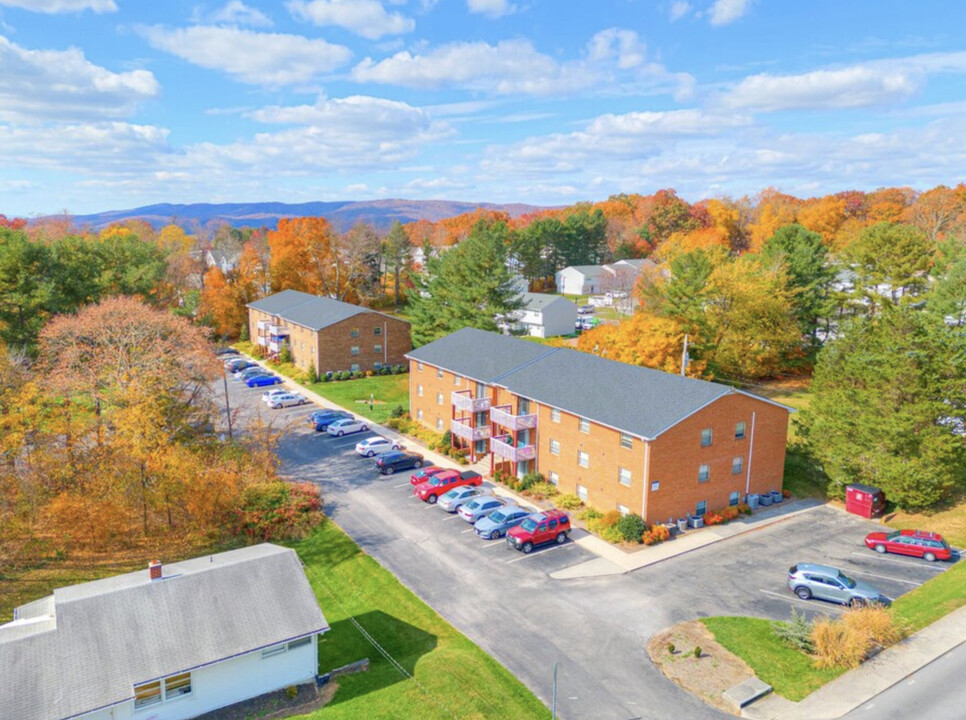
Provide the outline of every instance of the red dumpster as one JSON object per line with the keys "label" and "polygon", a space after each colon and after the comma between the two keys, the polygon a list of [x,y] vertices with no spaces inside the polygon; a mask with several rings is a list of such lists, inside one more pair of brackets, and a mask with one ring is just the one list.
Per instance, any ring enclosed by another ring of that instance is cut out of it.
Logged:
{"label": "red dumpster", "polygon": [[885,496],[882,490],[876,487],[862,484],[851,484],[846,487],[846,511],[868,518],[873,518],[881,516],[885,508]]}

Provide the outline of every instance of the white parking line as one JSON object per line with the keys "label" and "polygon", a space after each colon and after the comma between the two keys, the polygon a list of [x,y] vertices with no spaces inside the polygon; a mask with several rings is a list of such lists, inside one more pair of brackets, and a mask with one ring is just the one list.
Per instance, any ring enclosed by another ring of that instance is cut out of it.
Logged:
{"label": "white parking line", "polygon": [[474,532],[474,528],[472,527],[470,527],[470,528],[461,532],[461,534],[465,534],[467,533]]}
{"label": "white parking line", "polygon": [[[806,601],[802,600],[796,596],[790,596],[759,588],[759,592],[788,602],[794,602],[811,607],[812,609],[816,609],[816,604],[812,601]],[[835,604],[827,604],[823,603],[818,609],[825,610],[831,610],[838,613],[844,612],[844,608]]]}
{"label": "white parking line", "polygon": [[411,482],[408,482],[399,484],[391,486],[394,488],[398,488],[402,487],[411,486]]}
{"label": "white parking line", "polygon": [[458,514],[452,513],[454,514],[449,514],[449,516],[444,518],[443,517],[443,521],[458,519],[460,519]]}
{"label": "white parking line", "polygon": [[506,544],[505,540],[499,539],[497,540],[488,541],[483,545],[483,549],[501,546],[505,546]]}
{"label": "white parking line", "polygon": [[435,507],[435,504],[427,504],[425,509],[431,509]]}
{"label": "white parking line", "polygon": [[553,550],[570,547],[576,547],[575,543],[565,543],[552,546],[545,549],[542,549],[538,552],[532,552],[529,554],[525,554],[518,558],[508,561],[507,564],[517,562],[540,555],[542,555]]}
{"label": "white parking line", "polygon": [[[917,562],[895,558],[879,556],[875,556],[878,560],[890,562],[912,566],[927,570],[938,572],[942,572],[947,568],[928,563],[928,561]],[[868,553],[854,552],[852,554],[857,556],[870,557]]]}
{"label": "white parking line", "polygon": [[852,573],[896,582],[911,585],[917,587],[922,585],[923,583],[899,579],[894,577],[861,571],[855,570],[851,570]]}

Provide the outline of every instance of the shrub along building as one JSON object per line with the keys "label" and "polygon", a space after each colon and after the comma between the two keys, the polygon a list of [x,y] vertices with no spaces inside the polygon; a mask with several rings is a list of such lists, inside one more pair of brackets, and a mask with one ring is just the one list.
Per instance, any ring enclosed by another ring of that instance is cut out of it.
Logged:
{"label": "shrub along building", "polygon": [[277,356],[287,344],[295,365],[304,371],[314,366],[317,372],[351,370],[374,370],[385,366],[405,363],[405,355],[411,348],[410,327],[408,322],[356,305],[292,290],[286,290],[249,304],[249,337],[270,356]]}
{"label": "shrub along building", "polygon": [[491,468],[521,477],[529,472],[540,472],[562,492],[573,493],[596,509],[639,513],[650,524],[739,504],[747,494],[781,489],[790,408],[735,388],[623,363],[564,348],[552,348],[519,339],[467,328],[410,352],[410,413],[413,418],[438,431],[451,430],[454,444],[468,448],[474,461],[489,454]]}

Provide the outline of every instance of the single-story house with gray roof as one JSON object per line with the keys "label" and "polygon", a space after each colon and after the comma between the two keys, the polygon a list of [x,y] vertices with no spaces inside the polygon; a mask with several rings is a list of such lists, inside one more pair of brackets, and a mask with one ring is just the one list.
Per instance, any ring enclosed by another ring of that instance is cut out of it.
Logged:
{"label": "single-story house with gray roof", "polygon": [[489,456],[491,472],[499,471],[519,477],[537,471],[562,492],[574,494],[596,509],[639,513],[648,523],[663,522],[739,504],[749,495],[781,490],[782,486],[789,407],[733,387],[620,362],[566,348],[555,348],[476,329],[466,328],[410,352],[410,414],[414,419],[439,431],[450,430],[455,446],[467,448],[473,461]]}
{"label": "single-story house with gray roof", "polygon": [[285,290],[249,304],[249,334],[252,341],[263,348],[270,357],[277,357],[286,344],[289,348],[295,365],[304,371],[314,367],[317,372],[338,371],[377,370],[386,365],[405,364],[405,354],[412,348],[409,322],[361,306],[294,290]]}
{"label": "single-story house with gray roof", "polygon": [[0,626],[0,718],[22,720],[184,720],[290,686],[315,682],[318,671],[317,637],[329,629],[295,551],[268,543],[165,565],[152,562],[148,569],[53,590],[53,594],[17,608],[12,622]]}

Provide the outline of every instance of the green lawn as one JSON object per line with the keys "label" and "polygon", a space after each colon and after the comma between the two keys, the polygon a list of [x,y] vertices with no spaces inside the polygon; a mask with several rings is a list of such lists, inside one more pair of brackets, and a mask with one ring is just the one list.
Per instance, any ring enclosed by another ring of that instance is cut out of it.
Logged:
{"label": "green lawn", "polygon": [[[308,388],[329,400],[356,413],[379,423],[384,423],[389,419],[391,411],[396,405],[400,405],[407,413],[409,409],[409,374],[377,376],[346,381],[321,382],[307,385]],[[369,406],[370,394],[374,400],[371,411]]]}
{"label": "green lawn", "polygon": [[[331,704],[302,717],[311,720],[416,718],[424,720],[549,717],[549,710],[507,670],[450,625],[364,552],[330,520],[305,540],[292,544],[305,564],[306,572],[331,629],[320,638],[320,673],[368,657],[371,663],[369,672],[338,678],[339,688]],[[410,679],[381,654],[352,622],[352,617],[414,679]]]}
{"label": "green lawn", "polygon": [[956,609],[966,604],[966,565],[962,560],[946,571],[915,589],[897,599],[892,606],[892,612],[897,621],[907,626],[912,633],[923,628]]}
{"label": "green lawn", "polygon": [[741,617],[711,617],[700,620],[716,638],[717,642],[746,662],[760,679],[772,686],[775,692],[792,701],[799,701],[826,683],[843,673],[845,669],[816,669],[809,657],[784,645],[771,631],[771,621],[759,618]]}

